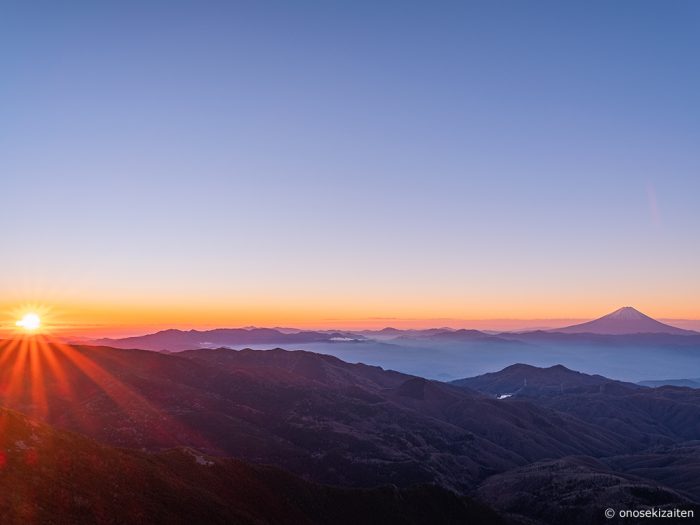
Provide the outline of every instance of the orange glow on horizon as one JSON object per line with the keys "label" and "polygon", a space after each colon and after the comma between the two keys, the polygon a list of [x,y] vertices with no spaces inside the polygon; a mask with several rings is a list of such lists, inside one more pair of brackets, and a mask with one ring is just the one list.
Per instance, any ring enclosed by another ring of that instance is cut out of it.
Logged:
{"label": "orange glow on horizon", "polygon": [[[147,333],[170,328],[183,329],[208,329],[252,326],[265,327],[288,327],[307,329],[380,329],[388,326],[407,329],[443,327],[491,330],[511,330],[561,327],[596,318],[616,309],[625,301],[603,307],[592,305],[585,308],[583,303],[569,310],[562,308],[559,312],[543,306],[528,308],[498,308],[492,304],[462,307],[446,303],[439,309],[417,302],[392,310],[383,305],[375,306],[376,310],[370,312],[349,304],[335,310],[327,309],[309,303],[305,306],[278,304],[272,307],[249,301],[242,301],[246,306],[231,307],[213,302],[209,306],[183,301],[184,307],[143,303],[138,306],[123,304],[68,304],[63,305],[27,304],[0,308],[4,314],[0,321],[0,337],[8,337],[30,332],[50,335],[56,339],[111,337],[123,337]],[[688,315],[687,311],[670,309],[663,311],[637,306],[644,313],[660,319],[699,319],[700,315]],[[21,320],[32,313],[40,319],[40,327],[32,331],[18,325],[17,320]]]}
{"label": "orange glow on horizon", "polygon": [[52,332],[55,327],[56,318],[53,314],[53,308],[38,304],[23,304],[5,310],[4,318],[0,319],[0,333],[4,333],[9,335],[34,334],[47,334]]}

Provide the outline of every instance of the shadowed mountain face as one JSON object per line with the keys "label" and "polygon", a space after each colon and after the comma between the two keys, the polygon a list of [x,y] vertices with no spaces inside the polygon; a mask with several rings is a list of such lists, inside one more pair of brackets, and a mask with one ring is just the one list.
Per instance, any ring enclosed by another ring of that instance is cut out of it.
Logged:
{"label": "shadowed mountain face", "polygon": [[[300,485],[294,474],[315,482],[358,488],[390,484],[401,489],[363,493],[368,500],[348,499],[348,505],[375,507],[393,517],[378,522],[410,523],[444,501],[445,511],[435,523],[448,523],[462,512],[488,512],[443,491],[418,493],[415,509],[402,503],[412,485],[430,483],[461,494],[472,493],[522,524],[524,515],[534,523],[553,523],[567,512],[586,509],[624,493],[641,506],[653,497],[662,504],[678,504],[697,499],[697,485],[687,480],[696,464],[688,462],[690,470],[663,468],[662,458],[679,465],[695,451],[693,440],[700,439],[700,391],[675,388],[648,389],[558,367],[540,369],[522,364],[464,383],[470,386],[451,385],[302,351],[206,349],[170,354],[133,350],[53,344],[24,347],[0,343],[0,402],[58,427],[81,433],[100,442],[108,456],[113,445],[142,452],[119,452],[124,457],[142,459],[159,472],[141,472],[139,466],[130,467],[146,480],[155,478],[157,495],[162,469],[183,483],[182,491],[204,485],[208,497],[227,502],[238,473],[227,471],[231,456],[250,463],[273,465],[294,473],[285,478],[276,470],[262,481],[256,476],[269,471],[236,463],[262,492],[249,497],[264,500],[272,485],[295,501],[300,521],[349,523],[325,508],[324,497],[335,497],[332,491],[317,497],[315,485]],[[524,511],[520,503],[527,491],[549,498],[546,506]],[[523,485],[534,463],[557,474],[537,477],[536,485]],[[495,394],[521,384],[525,374],[531,387],[499,401]],[[29,433],[4,446],[23,452],[33,439]],[[575,482],[588,496],[571,499],[575,491],[562,491],[558,484]],[[566,462],[571,456],[586,456],[584,472]],[[284,502],[275,502],[265,512],[285,512]],[[320,508],[306,512],[305,501],[319,501]],[[388,507],[373,503],[372,494],[380,494]],[[364,514],[347,514],[362,522],[373,522]],[[118,468],[116,481],[132,478]],[[173,447],[186,447],[193,452],[166,452]],[[610,484],[598,482],[602,467]],[[197,464],[190,479],[183,470]],[[640,487],[620,492],[615,486]]]}
{"label": "shadowed mountain face", "polygon": [[402,490],[392,487],[358,490],[332,488],[305,481],[275,468],[254,466],[233,459],[209,457],[191,449],[180,449],[154,454],[111,448],[78,435],[59,431],[6,409],[0,409],[0,512],[3,524],[14,525],[58,523],[65,524],[101,523],[120,524],[312,524],[400,523],[404,524],[461,523],[477,522],[501,523],[500,519],[484,506],[433,485]]}
{"label": "shadowed mountain face", "polygon": [[700,391],[695,389],[671,387],[649,388],[633,384],[616,381],[600,376],[593,376],[573,371],[561,366],[539,368],[526,365],[514,365],[498,372],[456,381],[452,384],[494,396],[509,394],[515,399],[524,400],[542,407],[551,408],[642,442],[668,443],[674,441],[697,439],[700,434]]}
{"label": "shadowed mountain face", "polygon": [[670,446],[652,448],[640,454],[625,455],[608,458],[603,460],[611,469],[641,478],[649,479],[672,487],[685,496],[693,498],[695,502],[700,502],[700,441],[696,440]]}
{"label": "shadowed mountain face", "polygon": [[461,491],[493,472],[506,470],[539,459],[581,453],[596,455],[619,454],[636,445],[626,439],[567,416],[524,403],[503,403],[453,386],[362,365],[352,365],[331,357],[302,352],[268,351],[199,350],[179,355],[105,348],[52,346],[46,349],[54,363],[43,370],[45,389],[39,397],[34,389],[19,390],[10,388],[20,355],[6,348],[3,357],[8,366],[0,371],[0,384],[10,385],[3,393],[3,405],[35,415],[63,428],[78,431],[111,445],[157,450],[175,446],[191,446],[212,454],[234,456],[256,462],[274,464],[319,481],[355,486],[392,483],[404,486],[431,481]]}
{"label": "shadowed mountain face", "polygon": [[485,374],[481,376],[453,381],[452,384],[497,396],[526,396],[530,397],[553,396],[571,393],[580,394],[591,392],[605,392],[637,390],[642,387],[631,383],[626,383],[612,380],[599,375],[589,375],[571,370],[561,365],[557,365],[547,368],[540,368],[523,364],[515,364],[504,369],[499,372]]}
{"label": "shadowed mountain face", "polygon": [[606,335],[614,335],[644,333],[659,333],[679,335],[697,335],[699,333],[678,328],[659,322],[631,307],[623,307],[598,319],[589,322],[553,330],[560,333],[590,333]]}
{"label": "shadowed mountain face", "polygon": [[[515,365],[499,372],[454,382],[495,396],[501,395],[506,390],[512,393],[513,399],[525,400],[530,403],[564,413],[597,427],[603,428],[616,435],[624,435],[633,442],[640,444],[657,460],[663,455],[663,461],[673,462],[695,448],[685,448],[682,453],[678,447],[697,440],[700,435],[700,390],[672,387],[650,388],[615,381],[599,376],[590,376],[559,367],[544,369],[522,365]],[[682,469],[667,469],[664,476],[649,475],[651,479],[660,480],[679,490],[686,490],[685,480],[689,471]],[[623,465],[625,460],[619,459],[615,465]],[[624,455],[636,454],[631,448]],[[527,378],[528,387],[522,386]],[[647,457],[643,451],[639,457]],[[564,388],[556,388],[559,383]]]}
{"label": "shadowed mountain face", "polygon": [[697,440],[700,433],[700,396],[697,390],[667,387],[654,389],[612,380],[601,376],[582,374],[560,366],[541,368],[524,365],[514,365],[498,372],[453,382],[497,397],[505,395],[563,413],[643,444],[645,451],[595,459],[588,457],[563,458],[555,461],[538,462],[489,477],[477,488],[478,497],[516,523],[538,524],[561,523],[581,524],[609,522],[601,515],[604,508],[616,509],[648,507],[693,509],[698,513],[700,498],[700,465]]}
{"label": "shadowed mountain face", "polygon": [[479,499],[488,502],[512,522],[532,525],[556,524],[587,525],[597,523],[623,523],[630,520],[608,520],[604,515],[604,509],[637,509],[654,507],[658,509],[691,509],[697,511],[700,507],[690,498],[657,482],[614,471],[603,463],[592,458],[572,457],[553,461],[539,462],[501,474],[493,476],[480,485],[476,492]]}
{"label": "shadowed mountain face", "polygon": [[[575,454],[612,455],[639,448],[625,437],[598,428],[592,429],[577,419],[526,403],[503,403],[457,387],[362,365],[350,365],[335,358],[306,352],[205,350],[176,355],[93,347],[56,347],[47,349],[55,363],[43,371],[44,390],[40,400],[32,388],[20,389],[17,382],[2,393],[3,405],[41,417],[51,423],[118,446],[156,450],[176,446],[191,446],[212,454],[229,455],[261,463],[272,463],[322,482],[359,486],[393,483],[404,485],[434,481],[461,491],[488,475],[541,459]],[[11,385],[20,355],[5,349],[6,374],[0,384]]]}

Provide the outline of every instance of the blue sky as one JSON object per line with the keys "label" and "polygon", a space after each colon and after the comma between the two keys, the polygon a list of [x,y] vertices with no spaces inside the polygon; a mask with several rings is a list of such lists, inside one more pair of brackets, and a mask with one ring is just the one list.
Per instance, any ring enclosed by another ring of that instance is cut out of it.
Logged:
{"label": "blue sky", "polygon": [[181,320],[202,311],[217,322],[263,322],[383,316],[464,318],[588,316],[630,304],[658,316],[700,317],[700,293],[699,192],[700,5],[691,2],[4,2],[0,10],[0,166],[3,199],[0,216],[5,229],[0,282],[2,305],[44,301],[89,309],[137,306],[143,320],[167,322],[164,312]]}

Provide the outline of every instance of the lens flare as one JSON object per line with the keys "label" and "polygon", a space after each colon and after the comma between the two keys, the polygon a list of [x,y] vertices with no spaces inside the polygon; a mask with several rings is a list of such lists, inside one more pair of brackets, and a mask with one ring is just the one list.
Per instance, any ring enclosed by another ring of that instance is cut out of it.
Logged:
{"label": "lens flare", "polygon": [[19,320],[16,323],[17,326],[27,331],[32,332],[38,330],[41,326],[41,318],[35,313],[27,313]]}

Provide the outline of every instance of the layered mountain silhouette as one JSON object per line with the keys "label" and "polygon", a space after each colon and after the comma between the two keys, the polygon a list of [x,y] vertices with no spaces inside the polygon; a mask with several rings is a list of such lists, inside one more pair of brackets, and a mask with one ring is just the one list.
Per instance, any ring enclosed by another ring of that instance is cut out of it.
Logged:
{"label": "layered mountain silhouette", "polygon": [[653,334],[698,335],[697,332],[682,329],[662,323],[640,312],[634,308],[628,306],[619,309],[598,319],[584,323],[562,328],[551,330],[555,332],[572,334],[583,333],[588,333],[606,335],[639,334]]}
{"label": "layered mountain silhouette", "polygon": [[694,458],[700,438],[700,390],[673,387],[649,388],[555,366],[543,368],[522,364],[450,384],[304,351],[203,349],[172,353],[48,343],[32,354],[12,342],[0,343],[0,404],[31,418],[0,408],[0,488],[20,498],[0,498],[0,510],[8,523],[20,523],[63,512],[65,523],[96,522],[104,512],[120,523],[155,523],[153,514],[175,523],[499,523],[556,524],[580,514],[579,524],[592,517],[594,508],[618,498],[631,508],[644,505],[688,507],[700,501],[700,486],[693,478],[700,466]]}
{"label": "layered mountain silhouette", "polygon": [[[578,453],[598,455],[620,454],[628,448],[627,440],[601,429],[592,430],[578,420],[531,405],[509,405],[455,386],[359,364],[351,365],[333,357],[299,351],[203,350],[174,354],[96,347],[51,348],[55,367],[44,370],[44,407],[37,405],[36,392],[30,388],[3,396],[3,405],[44,419],[47,423],[84,434],[114,446],[158,451],[181,446],[197,448],[207,454],[224,455],[264,464],[273,464],[320,482],[360,487],[391,483],[403,486],[440,480],[442,486],[463,492],[489,472],[507,470],[536,460]],[[0,384],[12,384],[13,366],[0,369]],[[22,359],[20,353],[6,357],[6,362]]]}
{"label": "layered mountain silhouette", "polygon": [[95,344],[109,346],[116,348],[132,348],[159,351],[175,351],[226,346],[241,346],[257,344],[283,345],[341,341],[363,339],[360,335],[338,332],[298,331],[290,332],[277,329],[249,327],[247,328],[219,329],[201,331],[197,330],[185,330],[170,329],[147,335],[116,339],[101,339],[94,341]]}
{"label": "layered mountain silhouette", "polygon": [[477,375],[524,362],[543,367],[561,364],[571,369],[635,382],[668,378],[695,377],[700,369],[700,333],[684,330],[658,322],[630,308],[624,308],[599,320],[553,331],[543,331],[490,333],[477,330],[441,328],[410,330],[391,328],[353,332],[339,330],[321,331],[306,331],[289,328],[271,329],[253,327],[202,331],[166,330],[157,333],[122,339],[104,339],[90,343],[121,348],[134,348],[172,352],[223,347],[240,349],[249,347],[266,350],[281,347],[332,355],[349,362],[361,362],[420,376],[443,380],[450,380]]}

